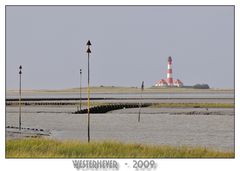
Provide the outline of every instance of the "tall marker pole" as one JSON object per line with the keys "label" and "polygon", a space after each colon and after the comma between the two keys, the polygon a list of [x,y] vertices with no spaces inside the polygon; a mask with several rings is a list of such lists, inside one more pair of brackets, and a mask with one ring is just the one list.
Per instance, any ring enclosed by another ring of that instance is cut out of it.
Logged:
{"label": "tall marker pole", "polygon": [[81,103],[82,98],[81,95],[82,97],[81,89],[83,88],[81,87],[82,81],[82,69],[80,69],[80,93],[79,91],[80,95],[80,100],[79,111],[81,111],[81,107],[82,101]]}
{"label": "tall marker pole", "polygon": [[88,142],[90,142],[90,69],[89,62],[89,58],[91,51],[90,49],[91,43],[89,39],[86,45],[87,45],[88,60]]}
{"label": "tall marker pole", "polygon": [[142,103],[141,100],[142,102],[142,96],[144,88],[144,81],[142,81],[141,90],[141,98],[139,104],[139,109],[138,122],[140,122],[140,116]]}
{"label": "tall marker pole", "polygon": [[22,67],[20,64],[19,68],[20,72],[19,70],[19,131],[21,131],[21,77],[22,71],[21,72],[22,68]]}

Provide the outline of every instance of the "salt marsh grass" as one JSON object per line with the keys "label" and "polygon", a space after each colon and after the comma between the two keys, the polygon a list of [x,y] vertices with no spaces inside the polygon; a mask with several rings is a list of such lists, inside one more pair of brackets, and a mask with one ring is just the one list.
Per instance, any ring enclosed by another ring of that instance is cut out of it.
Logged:
{"label": "salt marsh grass", "polygon": [[113,141],[95,142],[88,143],[79,141],[60,141],[41,138],[34,139],[15,139],[6,141],[6,157],[9,158],[104,158],[167,158],[234,158],[234,152],[222,152],[210,149],[203,147],[195,147],[181,146],[177,147],[171,146],[154,146],[138,144],[127,144]]}

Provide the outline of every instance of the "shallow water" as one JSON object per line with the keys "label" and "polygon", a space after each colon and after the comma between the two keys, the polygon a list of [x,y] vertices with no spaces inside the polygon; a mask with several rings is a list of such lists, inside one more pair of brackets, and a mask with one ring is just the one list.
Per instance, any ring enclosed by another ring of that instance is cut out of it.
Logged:
{"label": "shallow water", "polygon": [[[90,128],[91,140],[114,140],[131,143],[157,144],[172,145],[204,146],[222,150],[234,151],[234,109],[208,109],[216,112],[214,115],[196,115],[174,114],[174,112],[195,111],[204,109],[171,109],[145,108],[141,110],[141,121],[139,124],[137,120],[139,109],[126,109],[114,111],[104,114],[90,114],[91,123]],[[72,107],[34,107],[28,106],[22,108],[22,127],[40,128],[50,130],[51,132],[51,138],[60,139],[75,139],[87,141],[87,114],[81,114],[79,115],[69,114],[76,109]],[[18,107],[6,107],[6,125],[17,126],[18,124]]]}

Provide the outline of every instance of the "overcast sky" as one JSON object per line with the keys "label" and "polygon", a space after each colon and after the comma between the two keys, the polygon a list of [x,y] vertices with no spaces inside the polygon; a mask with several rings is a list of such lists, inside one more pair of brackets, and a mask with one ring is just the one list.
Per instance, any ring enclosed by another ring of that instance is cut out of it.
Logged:
{"label": "overcast sky", "polygon": [[167,57],[172,55],[173,63],[173,79],[179,79],[186,85],[192,85],[198,83],[206,83],[215,88],[234,88],[234,6],[229,6],[7,6],[6,11],[6,89],[18,89],[18,68],[21,63],[23,67],[23,89],[57,89],[79,87],[79,68],[83,69],[83,87],[87,82],[87,64],[86,43],[89,38],[92,43],[90,60],[91,86],[107,85],[112,86],[140,86],[143,80],[148,87],[154,85],[156,81],[167,77]]}

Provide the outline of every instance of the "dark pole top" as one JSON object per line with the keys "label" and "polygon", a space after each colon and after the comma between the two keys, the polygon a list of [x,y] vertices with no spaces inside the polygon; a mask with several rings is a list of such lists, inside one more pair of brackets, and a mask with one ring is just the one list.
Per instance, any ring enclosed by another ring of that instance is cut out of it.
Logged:
{"label": "dark pole top", "polygon": [[22,66],[20,64],[19,69],[20,69],[19,74],[22,74],[22,70],[21,72]]}
{"label": "dark pole top", "polygon": [[89,47],[88,46],[87,53],[91,53],[91,51]]}
{"label": "dark pole top", "polygon": [[89,39],[86,45],[89,46],[91,46],[92,45]]}
{"label": "dark pole top", "polygon": [[144,81],[142,81],[141,89],[143,90],[144,88]]}

